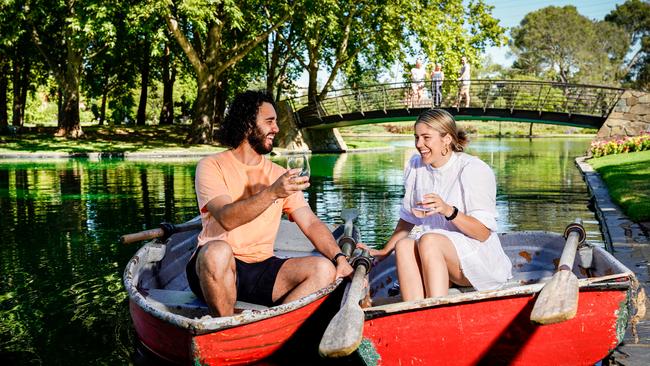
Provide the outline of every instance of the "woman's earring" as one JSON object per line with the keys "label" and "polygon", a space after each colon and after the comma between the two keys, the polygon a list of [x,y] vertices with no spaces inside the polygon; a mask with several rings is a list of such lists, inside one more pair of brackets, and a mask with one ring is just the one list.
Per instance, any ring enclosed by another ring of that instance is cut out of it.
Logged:
{"label": "woman's earring", "polygon": [[446,156],[449,152],[449,145],[445,145],[443,150],[442,152],[442,156]]}

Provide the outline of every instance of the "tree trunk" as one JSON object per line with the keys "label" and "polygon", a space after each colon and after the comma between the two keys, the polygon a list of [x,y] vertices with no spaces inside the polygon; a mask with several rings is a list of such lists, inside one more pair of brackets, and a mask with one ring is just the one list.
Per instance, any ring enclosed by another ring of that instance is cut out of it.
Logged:
{"label": "tree trunk", "polygon": [[25,111],[27,99],[27,93],[29,85],[29,76],[31,65],[30,63],[26,61],[24,66],[22,70],[21,82],[20,101],[20,108],[21,122],[20,126],[23,126],[25,121]]}
{"label": "tree trunk", "polygon": [[109,91],[108,88],[105,88],[102,93],[102,98],[100,110],[100,118],[99,125],[103,125],[105,120],[106,120],[106,116],[107,96]]}
{"label": "tree trunk", "polygon": [[273,48],[269,55],[268,48],[267,49],[267,68],[266,87],[267,94],[274,95],[274,87],[280,88],[278,81],[278,71],[280,60],[280,53],[284,50],[279,47],[281,47],[280,36],[276,34],[276,36],[273,42]]}
{"label": "tree trunk", "polygon": [[176,68],[171,62],[171,50],[169,44],[166,44],[162,60],[163,98],[163,103],[160,115],[159,122],[160,125],[169,125],[173,124],[174,117],[173,104],[173,87],[176,75]]}
{"label": "tree trunk", "polygon": [[62,121],[63,117],[63,94],[60,84],[57,90],[57,121]]}
{"label": "tree trunk", "polygon": [[318,65],[312,61],[309,66],[308,74],[309,78],[308,85],[308,105],[312,105],[316,103],[318,96],[317,76],[318,72]]}
{"label": "tree trunk", "polygon": [[216,104],[218,92],[218,80],[213,74],[206,73],[207,75],[197,75],[198,85],[198,89],[197,96],[194,107],[194,114],[189,138],[189,142],[193,144],[202,144],[211,143],[213,139],[213,130],[216,114]]}
{"label": "tree trunk", "polygon": [[531,137],[533,136],[533,123],[530,123],[529,129],[529,133],[528,136]]}
{"label": "tree trunk", "polygon": [[5,129],[8,125],[7,95],[8,82],[9,62],[5,57],[0,60],[0,130]]}
{"label": "tree trunk", "polygon": [[13,63],[13,93],[12,116],[12,126],[18,127],[22,126],[24,122],[24,117],[23,113],[24,109],[21,103],[23,94],[22,89],[24,85],[24,81],[21,79],[24,74],[23,69],[26,66],[20,62],[16,57]]}
{"label": "tree trunk", "polygon": [[148,38],[149,37],[145,37],[144,46],[144,52],[143,59],[141,67],[141,90],[139,103],[136,120],[136,125],[144,126],[146,121],[146,107],[148,95],[148,89],[150,70],[150,50],[151,44]]}
{"label": "tree trunk", "polygon": [[72,138],[78,138],[84,135],[80,125],[79,102],[79,90],[81,59],[81,55],[74,49],[72,45],[68,45],[67,56],[67,65],[66,63],[64,74],[59,82],[62,90],[62,103],[61,118],[59,121],[58,130],[54,136],[64,136]]}

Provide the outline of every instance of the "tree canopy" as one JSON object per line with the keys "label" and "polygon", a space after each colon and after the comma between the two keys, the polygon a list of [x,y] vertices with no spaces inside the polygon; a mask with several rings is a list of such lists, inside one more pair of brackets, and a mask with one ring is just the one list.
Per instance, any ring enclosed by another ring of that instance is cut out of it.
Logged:
{"label": "tree canopy", "polygon": [[650,5],[647,1],[635,0],[628,0],[623,4],[617,5],[615,9],[605,17],[606,21],[613,23],[626,30],[631,35],[628,52],[631,56],[622,71],[623,78],[633,86],[642,89],[648,90],[650,87]]}
{"label": "tree canopy", "polygon": [[574,6],[557,7],[549,6],[526,15],[519,25],[512,30],[511,47],[517,58],[513,67],[521,72],[564,82],[575,82],[605,84],[617,84],[619,69],[625,56],[629,37],[624,30],[608,22],[591,20],[579,14]]}

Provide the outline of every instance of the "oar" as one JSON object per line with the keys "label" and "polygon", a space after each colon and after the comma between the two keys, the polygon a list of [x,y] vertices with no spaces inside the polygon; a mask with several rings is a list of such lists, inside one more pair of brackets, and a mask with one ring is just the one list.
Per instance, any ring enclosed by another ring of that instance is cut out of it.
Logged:
{"label": "oar", "polygon": [[358,216],[358,210],[353,208],[349,208],[347,209],[343,209],[341,213],[341,217],[345,222],[343,235],[338,239],[338,244],[342,251],[346,256],[350,257],[356,246],[357,241],[354,237],[354,221]]}
{"label": "oar", "polygon": [[566,242],[558,265],[558,269],[549,282],[545,284],[538,296],[534,305],[530,318],[532,322],[545,325],[561,322],[573,318],[576,314],[578,305],[579,287],[578,280],[572,270],[577,248],[579,244],[583,242],[586,236],[581,219],[576,219],[572,224],[568,225],[565,231]]}
{"label": "oar", "polygon": [[129,244],[137,241],[150,240],[155,238],[166,237],[178,232],[190,231],[191,230],[200,229],[202,226],[201,220],[197,218],[181,224],[176,224],[162,223],[160,228],[143,231],[136,233],[128,234],[121,236],[120,241],[123,244]]}
{"label": "oar", "polygon": [[337,314],[333,317],[325,331],[319,346],[319,353],[325,357],[343,357],[349,355],[358,348],[362,340],[363,327],[365,318],[364,313],[359,303],[364,295],[365,277],[370,267],[370,261],[367,257],[367,253],[358,258],[366,258],[367,260],[360,260],[355,262],[355,270],[353,278],[342,304],[341,308]]}

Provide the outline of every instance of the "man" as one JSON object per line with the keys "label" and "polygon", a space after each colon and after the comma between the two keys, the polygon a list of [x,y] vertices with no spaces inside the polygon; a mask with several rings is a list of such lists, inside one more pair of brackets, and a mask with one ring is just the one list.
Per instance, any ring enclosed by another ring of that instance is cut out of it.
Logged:
{"label": "man", "polygon": [[462,100],[465,99],[465,108],[468,108],[470,104],[470,90],[471,78],[470,65],[467,61],[466,57],[464,55],[461,59],[461,64],[460,75],[458,79],[459,83],[459,89],[457,105],[458,106],[460,105]]}
{"label": "man", "polygon": [[[203,227],[198,237],[198,247],[187,266],[188,281],[193,292],[206,302],[212,314],[218,316],[233,315],[235,301],[239,300],[269,306],[296,300],[330,284],[335,278],[349,275],[353,271],[327,227],[314,215],[301,193],[309,186],[308,177],[297,176],[301,169],[286,170],[262,156],[271,152],[274,137],[279,132],[274,103],[270,95],[260,92],[248,91],[236,96],[223,123],[217,132],[218,141],[231,149],[204,158],[197,164],[195,186]],[[282,259],[273,256],[273,246],[279,227],[282,211],[290,216],[324,257],[310,257]]]}
{"label": "man", "polygon": [[425,69],[419,58],[416,61],[415,67],[411,69],[411,85],[413,98],[411,107],[415,107],[419,105],[422,98],[425,85],[424,81],[426,73]]}

